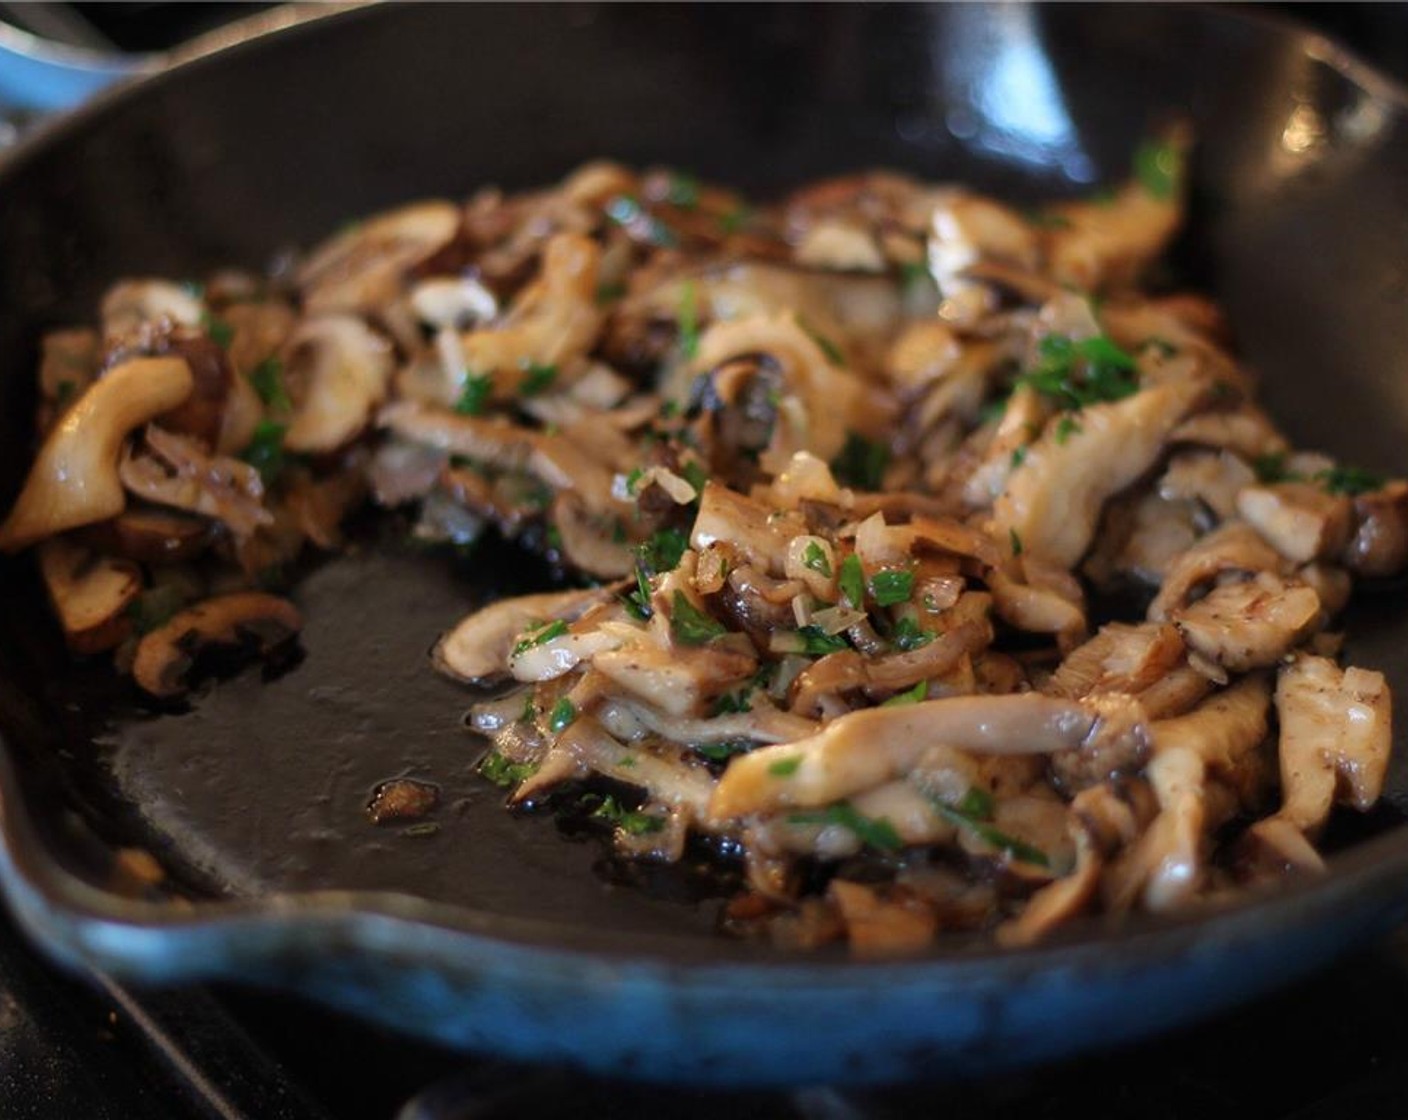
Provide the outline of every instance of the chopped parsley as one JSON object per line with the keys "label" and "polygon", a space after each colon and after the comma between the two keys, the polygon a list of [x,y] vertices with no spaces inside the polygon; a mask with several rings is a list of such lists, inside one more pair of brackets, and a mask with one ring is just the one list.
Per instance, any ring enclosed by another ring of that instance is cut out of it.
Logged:
{"label": "chopped parsley", "polygon": [[1029,386],[1048,398],[1059,408],[1074,410],[1088,405],[1124,399],[1136,393],[1139,389],[1135,360],[1104,334],[1078,341],[1062,335],[1049,335],[1039,341],[1037,365],[1017,378],[1017,384]]}
{"label": "chopped parsley", "polygon": [[1054,438],[1057,445],[1064,445],[1071,436],[1080,433],[1082,429],[1079,423],[1069,414],[1063,414],[1059,419],[1054,430]]}
{"label": "chopped parsley", "polygon": [[531,628],[512,646],[511,657],[517,657],[530,649],[541,646],[568,633],[568,625],[565,620],[557,619]]}
{"label": "chopped parsley", "polygon": [[557,367],[550,364],[546,365],[528,361],[523,368],[524,375],[519,385],[519,394],[525,397],[538,396],[552,386],[558,375]]}
{"label": "chopped parsley", "polygon": [[785,758],[779,759],[768,766],[768,772],[771,776],[784,778],[793,776],[801,766],[802,760],[801,755],[793,755]]}
{"label": "chopped parsley", "polygon": [[463,415],[479,415],[483,413],[492,393],[493,383],[491,375],[470,373],[466,378],[464,386],[454,406],[454,412]]}
{"label": "chopped parsley", "polygon": [[478,768],[480,774],[494,784],[504,788],[516,786],[534,774],[538,767],[533,763],[513,763],[496,749],[485,755]]}
{"label": "chopped parsley", "polygon": [[1286,464],[1287,457],[1285,453],[1269,453],[1254,457],[1251,465],[1259,482],[1266,484],[1272,484],[1289,481],[1304,481],[1304,475],[1289,470]]}
{"label": "chopped parsley", "polygon": [[735,755],[746,753],[754,747],[752,741],[747,739],[734,739],[717,742],[693,744],[693,751],[705,758],[715,762],[724,762]]}
{"label": "chopped parsley", "polygon": [[223,349],[228,349],[234,336],[234,328],[226,322],[207,312],[202,315],[201,324],[207,335],[216,345]]}
{"label": "chopped parsley", "polygon": [[815,541],[810,541],[803,551],[802,560],[805,567],[827,578],[831,578],[832,572],[831,565],[823,548]]}
{"label": "chopped parsley", "polygon": [[1013,556],[1020,556],[1023,552],[1023,543],[1016,530],[1009,528],[1009,538]]}
{"label": "chopped parsley", "polygon": [[596,302],[600,305],[606,305],[620,300],[627,294],[627,286],[623,283],[618,281],[599,284],[596,293]]}
{"label": "chopped parsley", "polygon": [[882,851],[898,851],[904,844],[891,822],[884,818],[870,818],[863,815],[847,802],[843,801],[827,807],[824,811],[791,814],[788,818],[789,823],[806,824],[837,825],[848,829],[864,844]]}
{"label": "chopped parsley", "polygon": [[888,569],[877,572],[869,581],[870,592],[877,605],[884,607],[897,605],[908,600],[912,594],[914,579],[913,573],[908,571]]}
{"label": "chopped parsley", "polygon": [[248,379],[262,402],[267,406],[276,410],[287,412],[292,410],[293,405],[282,380],[283,364],[276,356],[269,356],[262,361],[248,374]]}
{"label": "chopped parsley", "polygon": [[670,527],[658,531],[637,548],[637,557],[640,566],[647,575],[662,574],[676,569],[689,545],[688,535],[681,529]]}
{"label": "chopped parsley", "polygon": [[890,638],[896,647],[905,652],[909,652],[921,648],[935,639],[935,633],[922,629],[914,619],[905,616],[897,622]]}
{"label": "chopped parsley", "polygon": [[708,472],[702,463],[696,459],[691,459],[681,465],[679,473],[695,490],[697,494],[702,494],[703,490],[709,479]]}
{"label": "chopped parsley", "polygon": [[829,635],[817,626],[803,626],[796,632],[801,640],[801,652],[808,655],[820,656],[848,649],[847,641],[841,635]]}
{"label": "chopped parsley", "polygon": [[693,281],[687,281],[681,285],[678,318],[678,340],[681,352],[687,359],[693,359],[697,356],[700,336],[698,317],[697,288]]}
{"label": "chopped parsley", "polygon": [[682,591],[676,590],[672,597],[670,625],[672,634],[676,640],[688,645],[701,645],[720,637],[726,633],[725,627],[695,606]]}
{"label": "chopped parsley", "polygon": [[910,689],[895,695],[884,701],[880,706],[885,707],[896,707],[919,703],[927,699],[927,681],[921,681]]}
{"label": "chopped parsley", "polygon": [[555,733],[561,733],[576,720],[578,713],[572,701],[564,695],[556,701],[549,715],[549,727]]}
{"label": "chopped parsley", "polygon": [[900,266],[901,283],[907,292],[919,285],[932,284],[932,276],[927,265],[922,262],[906,262]]}
{"label": "chopped parsley", "polygon": [[1172,199],[1179,189],[1183,175],[1183,157],[1181,151],[1173,144],[1148,141],[1139,146],[1134,155],[1134,168],[1137,179],[1146,192],[1158,200],[1164,201]]}
{"label": "chopped parsley", "polygon": [[753,216],[751,208],[745,205],[740,205],[722,216],[720,220],[720,226],[723,233],[732,234],[739,232],[751,222]]}
{"label": "chopped parsley", "polygon": [[1028,451],[1027,446],[1021,446],[1013,450],[1010,461],[1010,467],[1014,470],[1022,466],[1026,459]]}
{"label": "chopped parsley", "polygon": [[1382,476],[1362,468],[1347,466],[1338,466],[1315,473],[1313,477],[1327,492],[1355,496],[1379,489],[1385,485],[1386,479]]}
{"label": "chopped parsley", "polygon": [[667,187],[666,198],[670,203],[686,210],[693,210],[699,205],[700,186],[697,178],[687,173],[675,172],[670,175]]}
{"label": "chopped parsley", "polygon": [[646,621],[652,616],[651,593],[647,574],[638,562],[635,568],[636,588],[622,597],[620,601],[630,615],[638,621]]}
{"label": "chopped parsley", "polygon": [[614,797],[607,795],[591,814],[592,818],[608,822],[630,835],[642,835],[659,831],[664,828],[665,821],[661,817],[638,810],[625,809]]}
{"label": "chopped parsley", "polygon": [[835,477],[845,485],[871,491],[880,489],[890,457],[889,449],[883,442],[871,441],[852,431],[848,433],[843,448],[830,465]]}
{"label": "chopped parsley", "polygon": [[266,420],[257,424],[249,444],[240,455],[242,460],[255,468],[259,473],[266,487],[272,485],[286,465],[286,455],[282,444],[288,425]]}
{"label": "chopped parsley", "polygon": [[969,790],[957,807],[935,797],[929,799],[938,814],[949,822],[974,834],[986,843],[1019,861],[1049,868],[1050,860],[1044,852],[1030,844],[999,830],[989,822],[994,807],[991,795],[974,787]]}
{"label": "chopped parsley", "polygon": [[754,690],[753,686],[744,686],[736,691],[724,693],[717,698],[713,705],[711,715],[716,717],[722,715],[747,713],[752,711],[751,697]]}
{"label": "chopped parsley", "polygon": [[854,552],[845,557],[840,566],[838,582],[841,591],[852,608],[861,610],[864,604],[865,582],[861,562]]}

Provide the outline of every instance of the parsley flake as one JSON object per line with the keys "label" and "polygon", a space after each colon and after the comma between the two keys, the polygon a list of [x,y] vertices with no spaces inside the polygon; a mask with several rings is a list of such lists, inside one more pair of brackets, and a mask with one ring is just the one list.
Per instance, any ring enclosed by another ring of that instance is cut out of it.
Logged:
{"label": "parsley flake", "polygon": [[558,619],[529,628],[513,647],[510,656],[517,657],[530,649],[541,646],[568,633],[568,623],[564,620]]}
{"label": "parsley flake", "polygon": [[864,844],[882,851],[896,851],[903,847],[903,841],[888,819],[866,817],[845,801],[827,807],[824,811],[792,814],[788,818],[789,823],[804,824],[836,825],[848,829]]}
{"label": "parsley flake", "polygon": [[551,364],[545,365],[530,361],[523,366],[524,375],[519,385],[519,394],[525,397],[531,397],[539,395],[551,387],[558,375],[557,367]]}
{"label": "parsley flake", "polygon": [[848,433],[842,450],[830,465],[835,477],[845,485],[871,491],[879,490],[890,459],[889,448],[882,442],[869,440],[852,431]]}
{"label": "parsley flake", "polygon": [[250,383],[265,406],[284,412],[292,411],[293,405],[282,380],[283,364],[276,356],[269,356],[262,361],[247,375]]}
{"label": "parsley flake", "polygon": [[841,563],[838,582],[840,589],[851,607],[858,610],[862,609],[864,601],[865,583],[861,562],[855,553],[850,553]]}
{"label": "parsley flake", "polygon": [[824,550],[817,541],[810,541],[803,551],[802,558],[803,565],[807,568],[818,573],[826,578],[830,578],[832,574],[831,565]]}
{"label": "parsley flake", "polygon": [[271,486],[285,467],[286,459],[283,442],[288,425],[266,420],[257,424],[250,442],[239,457],[258,471],[266,487]]}
{"label": "parsley flake", "polygon": [[454,411],[461,415],[481,415],[484,411],[492,393],[493,385],[492,377],[487,374],[471,374],[467,376],[460,394],[454,405]]}
{"label": "parsley flake", "polygon": [[771,776],[784,778],[793,776],[801,766],[802,758],[799,754],[780,759],[768,765],[768,772]]}
{"label": "parsley flake", "polygon": [[919,703],[927,699],[927,681],[920,681],[910,689],[895,695],[884,701],[880,706],[885,707],[896,707]]}
{"label": "parsley flake", "polygon": [[877,572],[869,582],[870,592],[877,605],[884,607],[897,605],[908,600],[912,593],[914,578],[912,572],[899,570],[888,569]]}
{"label": "parsley flake", "polygon": [[578,713],[572,701],[564,695],[554,705],[549,715],[549,727],[555,733],[561,733],[576,720]]}
{"label": "parsley flake", "polygon": [[725,627],[695,606],[681,590],[675,590],[671,604],[671,633],[677,641],[687,645],[703,645],[726,634]]}

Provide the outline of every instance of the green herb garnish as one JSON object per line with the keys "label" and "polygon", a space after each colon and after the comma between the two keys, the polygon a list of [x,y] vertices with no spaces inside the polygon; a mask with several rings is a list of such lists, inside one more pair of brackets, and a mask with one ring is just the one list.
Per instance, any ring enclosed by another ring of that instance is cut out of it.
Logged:
{"label": "green herb garnish", "polygon": [[1057,445],[1064,445],[1072,435],[1079,434],[1082,430],[1078,422],[1070,414],[1064,414],[1059,419],[1054,430],[1054,438]]}
{"label": "green herb garnish", "polygon": [[806,321],[798,316],[797,324],[817,345],[831,364],[844,368],[846,364],[844,354],[835,342],[822,334]]}
{"label": "green herb garnish", "polygon": [[568,633],[568,623],[564,620],[558,619],[531,628],[516,642],[509,656],[516,657],[533,648],[541,646]]}
{"label": "green herb garnish", "polygon": [[897,622],[891,636],[892,643],[902,651],[907,652],[921,648],[933,641],[936,635],[929,631],[922,629],[914,619],[905,616]]}
{"label": "green herb garnish", "polygon": [[705,743],[693,744],[692,749],[698,754],[712,761],[719,762],[724,762],[735,755],[745,753],[753,749],[753,741],[746,739],[735,739],[711,743]]}
{"label": "green herb garnish", "polygon": [[803,565],[807,568],[816,572],[826,578],[830,578],[832,574],[831,566],[824,549],[815,541],[810,541],[803,551],[802,558]]}
{"label": "green herb garnish", "polygon": [[573,723],[576,719],[578,714],[574,704],[568,697],[564,696],[557,700],[549,714],[549,727],[555,733],[560,733]]}
{"label": "green herb garnish", "polygon": [[282,442],[288,429],[286,424],[266,420],[258,423],[248,446],[241,453],[240,458],[258,471],[266,487],[272,485],[286,465],[286,456]]}
{"label": "green herb garnish", "polygon": [[270,356],[261,361],[248,375],[250,383],[263,403],[267,406],[276,410],[286,412],[292,410],[293,405],[282,380],[283,364],[276,356]]}
{"label": "green herb garnish", "polygon": [[681,285],[678,319],[678,339],[681,352],[686,358],[692,360],[697,356],[699,343],[699,334],[697,292],[696,284],[692,281],[687,281]]}
{"label": "green herb garnish", "polygon": [[201,324],[208,337],[218,346],[223,349],[228,349],[234,335],[234,329],[231,325],[207,312],[202,315]]}
{"label": "green herb garnish", "polygon": [[496,749],[488,753],[479,764],[479,773],[494,784],[505,788],[518,785],[536,772],[538,768],[535,763],[515,763],[510,761]]}
{"label": "green herb garnish", "polygon": [[672,204],[687,210],[695,209],[699,202],[699,182],[695,177],[686,173],[675,172],[670,175],[667,187],[666,198]]}
{"label": "green herb garnish", "polygon": [[792,814],[787,818],[790,824],[808,824],[837,825],[847,828],[865,844],[882,851],[897,851],[904,845],[901,839],[891,822],[884,818],[869,818],[860,813],[847,802],[840,802],[827,807],[824,811]]}
{"label": "green herb garnish", "polygon": [[1014,470],[1022,466],[1026,459],[1028,451],[1027,446],[1020,446],[1012,452],[1010,460],[1010,467]]}
{"label": "green herb garnish", "polygon": [[1312,479],[1329,492],[1355,496],[1379,489],[1384,486],[1387,480],[1382,476],[1362,468],[1349,466],[1337,466],[1316,473]]}
{"label": "green herb garnish", "polygon": [[843,448],[830,465],[835,477],[844,484],[871,491],[880,489],[890,457],[889,448],[882,442],[868,440],[854,432],[848,432]]}
{"label": "green herb garnish", "polygon": [[909,600],[913,587],[914,577],[912,572],[888,569],[877,572],[869,581],[870,592],[877,605],[884,607],[896,605]]}
{"label": "green herb garnish", "polygon": [[840,566],[838,584],[842,593],[853,609],[864,609],[865,582],[861,562],[854,552],[844,558]]}
{"label": "green herb garnish", "polygon": [[689,547],[689,536],[681,529],[671,527],[657,531],[645,542],[637,548],[637,557],[640,565],[648,575],[662,574],[674,570],[679,564],[683,554]]}
{"label": "green herb garnish", "polygon": [[885,707],[896,707],[919,703],[927,699],[927,681],[920,681],[910,689],[895,695],[884,701],[880,706]]}
{"label": "green herb garnish", "polygon": [[802,758],[799,754],[773,761],[768,767],[768,772],[771,776],[784,778],[793,776],[801,766]]}
{"label": "green herb garnish", "polygon": [[716,717],[722,715],[747,713],[752,711],[751,697],[754,690],[753,686],[744,686],[736,691],[722,694],[714,702],[711,714]]}
{"label": "green herb garnish", "polygon": [[841,635],[829,635],[815,625],[801,627],[796,633],[800,636],[802,644],[802,653],[813,656],[820,656],[848,649],[848,644]]}
{"label": "green herb garnish", "polygon": [[455,412],[462,415],[481,415],[484,411],[492,393],[493,380],[490,374],[467,374],[464,385],[454,407]]}
{"label": "green herb garnish", "polygon": [[1147,193],[1159,200],[1170,200],[1175,196],[1181,184],[1183,173],[1183,155],[1179,148],[1171,144],[1152,141],[1140,145],[1134,155],[1134,168],[1137,179]]}
{"label": "green herb garnish", "polygon": [[725,635],[726,628],[694,605],[682,591],[676,590],[672,597],[670,622],[671,632],[675,639],[687,645],[701,645]]}
{"label": "green herb garnish", "polygon": [[1016,530],[1009,528],[1009,538],[1012,552],[1014,556],[1020,556],[1023,551],[1023,543]]}
{"label": "green herb garnish", "polygon": [[1078,341],[1059,335],[1049,335],[1038,342],[1038,361],[1036,366],[1018,378],[1016,384],[1029,386],[1045,396],[1062,409],[1079,409],[1088,405],[1124,399],[1136,393],[1139,389],[1135,360],[1106,336],[1102,335]]}
{"label": "green herb garnish", "polygon": [[599,283],[596,293],[596,302],[600,305],[606,305],[621,300],[627,293],[627,285],[621,282]]}
{"label": "green herb garnish", "polygon": [[556,365],[545,365],[530,361],[523,366],[524,375],[518,387],[519,395],[526,397],[536,396],[546,391],[556,380],[558,373]]}
{"label": "green herb garnish", "polygon": [[[951,823],[972,832],[986,843],[1019,861],[1049,868],[1050,861],[1047,855],[1039,849],[998,829],[984,819],[992,815],[992,798],[984,792],[970,788],[962,802],[957,807],[932,796],[930,800],[937,813]],[[975,792],[981,796],[974,800]]]}
{"label": "green herb garnish", "polygon": [[752,213],[751,208],[745,205],[741,205],[721,217],[720,222],[721,231],[727,234],[734,234],[743,229],[752,220]]}
{"label": "green herb garnish", "polygon": [[638,810],[629,810],[620,805],[613,796],[607,795],[602,800],[600,805],[591,813],[591,817],[611,823],[629,835],[641,835],[662,830],[665,823],[661,817]]}
{"label": "green herb garnish", "polygon": [[1289,481],[1304,481],[1304,476],[1288,469],[1286,463],[1287,457],[1285,453],[1268,453],[1254,458],[1252,462],[1253,469],[1259,482],[1266,484],[1272,484]]}

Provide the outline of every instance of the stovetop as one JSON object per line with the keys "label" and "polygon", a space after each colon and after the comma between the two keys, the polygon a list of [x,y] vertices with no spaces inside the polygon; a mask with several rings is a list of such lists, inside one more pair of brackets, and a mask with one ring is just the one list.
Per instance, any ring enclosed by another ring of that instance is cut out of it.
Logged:
{"label": "stovetop", "polygon": [[[98,976],[71,978],[38,956],[0,911],[0,1120],[189,1120],[340,1120],[361,1117],[407,1120],[482,1120],[527,1116],[638,1120],[652,1111],[676,1118],[855,1120],[942,1115],[948,1120],[1035,1120],[1079,1114],[1123,1120],[1330,1120],[1408,1116],[1408,929],[1289,990],[1165,1038],[1055,1067],[976,1082],[916,1085],[887,1090],[842,1091],[820,1086],[789,1092],[716,1093],[615,1083],[558,1069],[476,1060],[392,1035],[287,997],[233,989],[135,990]],[[40,20],[39,34],[83,33],[89,44],[136,50],[161,49],[263,5],[161,3],[24,5],[0,4],[0,19]],[[1408,5],[1271,5],[1346,42],[1384,69],[1408,81]]]}

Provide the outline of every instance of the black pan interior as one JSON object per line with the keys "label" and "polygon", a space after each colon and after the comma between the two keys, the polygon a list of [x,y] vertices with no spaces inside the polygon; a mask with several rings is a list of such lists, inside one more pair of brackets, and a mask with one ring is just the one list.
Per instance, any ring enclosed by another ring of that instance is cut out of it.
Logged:
{"label": "black pan interior", "polygon": [[[1030,199],[1081,192],[1123,174],[1139,137],[1171,114],[1189,115],[1199,131],[1192,224],[1175,257],[1177,277],[1222,299],[1266,385],[1267,404],[1294,438],[1372,468],[1403,473],[1408,429],[1408,257],[1408,124],[1394,93],[1309,56],[1297,35],[1209,10],[1139,6],[659,7],[398,5],[326,19],[188,66],[62,125],[0,175],[0,498],[16,492],[29,453],[35,347],[44,328],[86,320],[104,286],[123,274],[188,276],[225,262],[255,267],[379,207],[419,195],[461,197],[486,182],[513,189],[553,180],[588,157],[677,165],[766,194],[821,175],[884,164]],[[104,843],[152,846],[191,893],[244,895],[319,887],[395,889],[497,915],[621,933],[708,936],[717,910],[705,879],[649,876],[642,892],[591,843],[570,842],[549,821],[512,819],[471,769],[482,748],[459,725],[469,695],[430,673],[426,655],[439,630],[488,596],[529,586],[541,573],[509,548],[489,547],[467,561],[413,550],[388,531],[370,531],[350,555],[312,565],[297,594],[309,619],[301,658],[271,674],[252,669],[211,685],[186,708],[154,713],[100,665],[74,665],[64,653],[24,560],[0,566],[0,721],[47,842],[73,867],[100,866]],[[1405,597],[1388,588],[1356,607],[1351,655],[1407,687]],[[444,796],[427,835],[371,827],[363,809],[375,783],[404,774],[437,782]],[[1404,804],[1408,780],[1400,754],[1389,801]],[[1391,807],[1345,835],[1386,828],[1399,814]]]}

